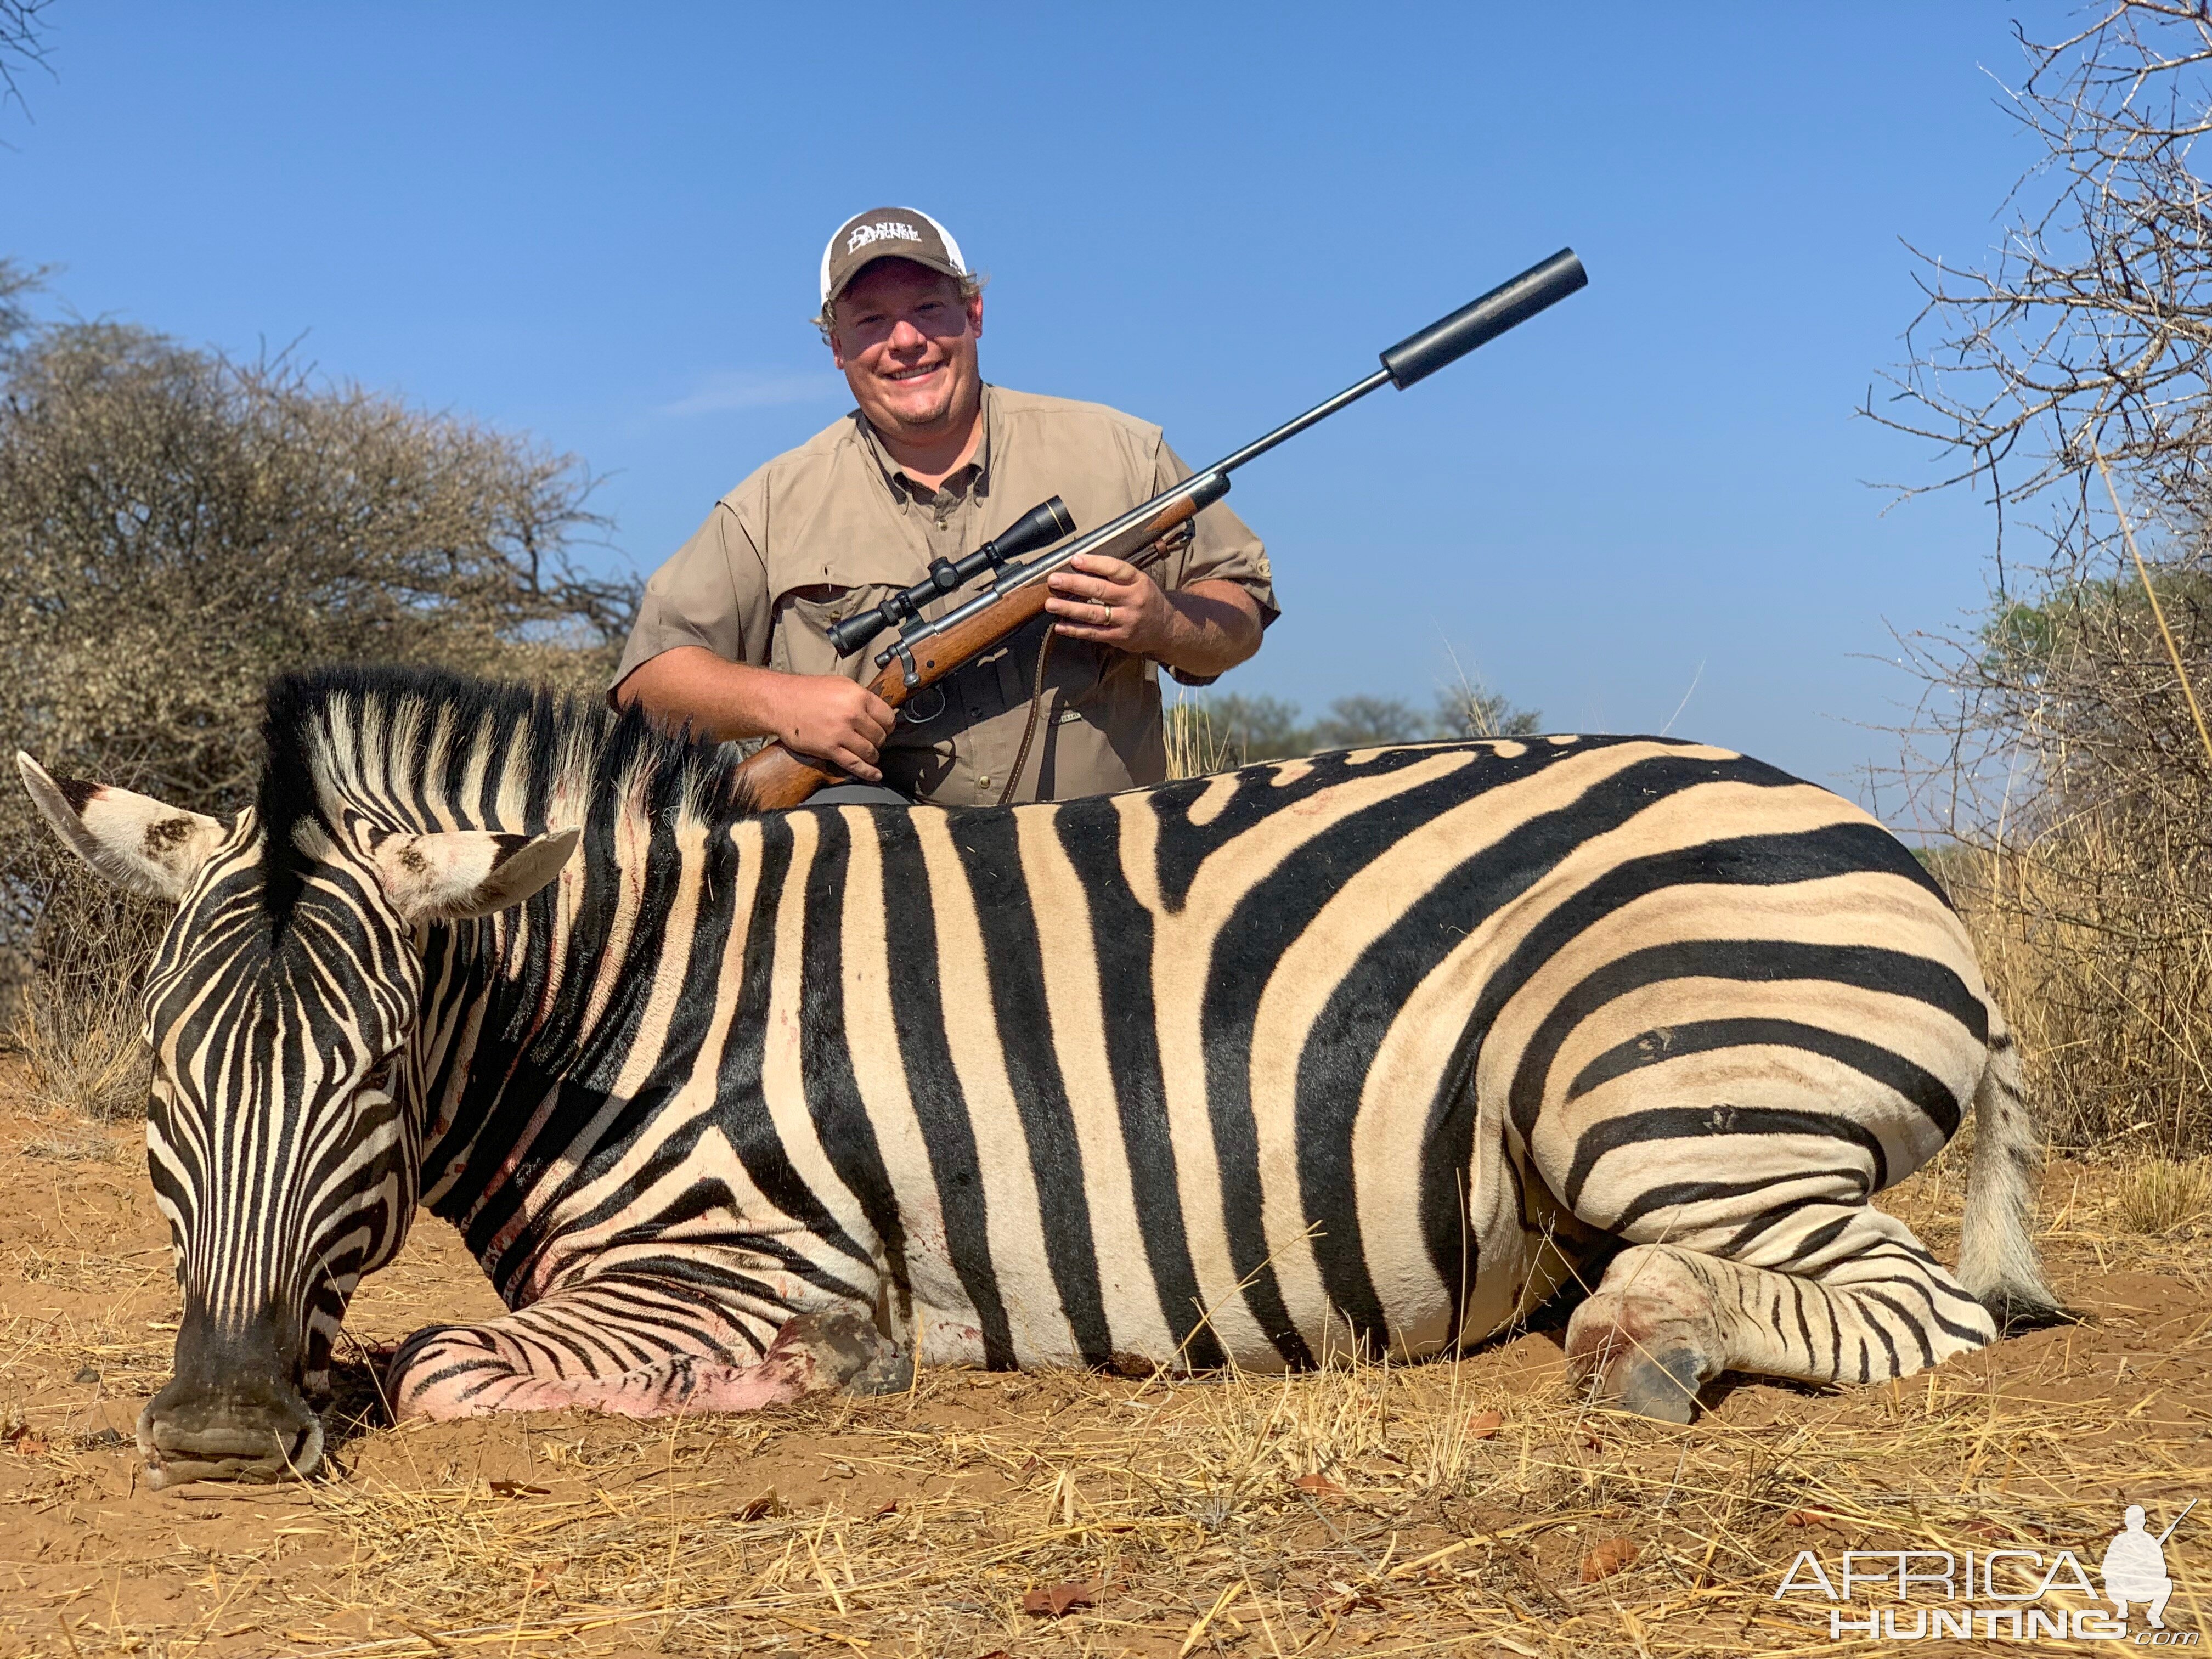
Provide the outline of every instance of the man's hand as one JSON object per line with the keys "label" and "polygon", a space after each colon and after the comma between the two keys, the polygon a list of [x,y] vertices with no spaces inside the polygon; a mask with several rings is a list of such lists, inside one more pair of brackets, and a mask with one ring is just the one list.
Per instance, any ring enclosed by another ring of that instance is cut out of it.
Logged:
{"label": "man's hand", "polygon": [[1048,578],[1051,596],[1045,604],[1060,635],[1108,645],[1196,675],[1215,676],[1251,656],[1259,647],[1262,626],[1258,605],[1239,584],[1220,580],[1201,580],[1171,595],[1163,591],[1148,574],[1125,561],[1096,555],[1079,555]]}
{"label": "man's hand", "polygon": [[635,668],[613,691],[617,706],[639,705],[671,729],[688,729],[695,737],[718,741],[773,735],[792,750],[831,763],[870,782],[882,781],[875,762],[896,717],[890,706],[864,686],[838,676],[801,676],[725,660],[702,647],[672,647]]}
{"label": "man's hand", "polygon": [[1171,644],[1177,618],[1166,594],[1146,573],[1122,560],[1094,555],[1079,555],[1048,578],[1051,595],[1045,608],[1061,619],[1056,630],[1064,635],[1109,645],[1136,655],[1154,656]]}
{"label": "man's hand", "polygon": [[879,747],[891,732],[896,716],[890,705],[866,687],[838,676],[783,675],[775,690],[775,735],[794,752],[825,760],[867,781],[880,782]]}

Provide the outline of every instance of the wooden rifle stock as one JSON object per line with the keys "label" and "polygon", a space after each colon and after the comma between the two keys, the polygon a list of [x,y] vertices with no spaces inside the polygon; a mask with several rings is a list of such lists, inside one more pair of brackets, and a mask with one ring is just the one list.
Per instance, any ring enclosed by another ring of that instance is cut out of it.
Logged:
{"label": "wooden rifle stock", "polygon": [[[868,688],[897,712],[915,692],[935,684],[1012,636],[1042,613],[1050,590],[1042,574],[1021,580],[995,603],[957,626],[921,642],[912,649],[915,683],[908,684],[902,663],[894,655],[871,681]],[[793,752],[780,741],[772,742],[741,763],[737,773],[756,807],[775,811],[800,805],[819,789],[854,780],[828,763]],[[1153,548],[1196,514],[1200,504],[1187,497],[1174,501],[1091,551],[1097,556],[1118,558],[1139,566],[1148,562]]]}

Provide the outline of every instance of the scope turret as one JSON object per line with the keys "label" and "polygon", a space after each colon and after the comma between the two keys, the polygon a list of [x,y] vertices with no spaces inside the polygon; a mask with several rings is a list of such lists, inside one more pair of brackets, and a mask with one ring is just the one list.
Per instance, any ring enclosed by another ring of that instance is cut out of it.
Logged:
{"label": "scope turret", "polygon": [[996,570],[1010,560],[1036,551],[1073,532],[1077,527],[1060,497],[1055,495],[1026,513],[1000,535],[957,562],[941,559],[932,562],[927,580],[889,598],[881,605],[831,626],[827,638],[840,656],[854,654],[886,627],[916,619],[923,605],[954,592],[977,575]]}

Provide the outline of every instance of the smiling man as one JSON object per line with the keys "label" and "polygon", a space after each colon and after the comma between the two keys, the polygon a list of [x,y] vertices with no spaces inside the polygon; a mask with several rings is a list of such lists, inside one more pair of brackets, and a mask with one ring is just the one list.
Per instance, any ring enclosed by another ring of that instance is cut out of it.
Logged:
{"label": "smiling man", "polygon": [[[923,579],[932,561],[969,553],[1049,495],[1061,495],[1080,528],[1095,528],[1189,474],[1158,429],[1104,406],[1009,391],[981,379],[981,287],[943,226],[910,208],[881,208],[855,216],[833,234],[821,260],[819,325],[858,407],[809,441],[768,463],[720,501],[699,531],[651,579],[615,682],[614,698],[716,739],[772,736],[862,781],[823,792],[816,800],[921,800],[952,805],[994,803],[1010,794],[1048,626],[1055,629],[1035,738],[1011,799],[1064,799],[1159,781],[1166,774],[1158,666],[1186,684],[1206,684],[1255,653],[1276,610],[1263,548],[1225,505],[1202,511],[1189,538],[1146,569],[1087,556],[1050,578],[1049,615],[962,670],[902,717],[867,690],[874,650],[841,659],[827,641],[831,625]],[[973,587],[938,603],[933,615],[972,595]]]}

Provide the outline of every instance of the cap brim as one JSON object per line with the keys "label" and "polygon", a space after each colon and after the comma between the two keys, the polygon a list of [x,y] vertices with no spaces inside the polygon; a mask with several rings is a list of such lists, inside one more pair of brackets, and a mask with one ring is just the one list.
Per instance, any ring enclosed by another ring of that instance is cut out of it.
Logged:
{"label": "cap brim", "polygon": [[826,295],[823,301],[824,307],[832,303],[861,276],[878,264],[891,261],[908,263],[957,280],[964,277],[966,273],[949,262],[916,253],[888,252],[854,266]]}

